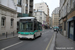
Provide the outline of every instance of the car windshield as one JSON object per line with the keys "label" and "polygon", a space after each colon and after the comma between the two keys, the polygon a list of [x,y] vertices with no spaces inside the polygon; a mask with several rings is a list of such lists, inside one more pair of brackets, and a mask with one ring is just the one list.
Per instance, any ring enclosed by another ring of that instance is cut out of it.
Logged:
{"label": "car windshield", "polygon": [[33,29],[33,23],[31,22],[24,22],[26,23],[20,22],[20,31],[32,31]]}

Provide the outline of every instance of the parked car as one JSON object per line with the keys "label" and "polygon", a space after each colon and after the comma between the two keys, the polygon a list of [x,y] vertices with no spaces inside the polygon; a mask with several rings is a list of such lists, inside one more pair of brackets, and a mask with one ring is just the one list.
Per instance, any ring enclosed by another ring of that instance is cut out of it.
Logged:
{"label": "parked car", "polygon": [[55,32],[57,29],[54,29]]}

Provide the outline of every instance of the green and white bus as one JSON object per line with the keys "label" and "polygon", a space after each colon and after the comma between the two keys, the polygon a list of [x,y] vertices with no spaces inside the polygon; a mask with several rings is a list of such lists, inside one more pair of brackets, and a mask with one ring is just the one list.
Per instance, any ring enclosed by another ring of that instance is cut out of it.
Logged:
{"label": "green and white bus", "polygon": [[42,24],[41,23],[37,21],[35,17],[22,17],[21,19],[20,17],[19,24],[19,28],[18,35],[19,39],[25,38],[30,39],[34,39],[39,36],[41,37],[42,33]]}

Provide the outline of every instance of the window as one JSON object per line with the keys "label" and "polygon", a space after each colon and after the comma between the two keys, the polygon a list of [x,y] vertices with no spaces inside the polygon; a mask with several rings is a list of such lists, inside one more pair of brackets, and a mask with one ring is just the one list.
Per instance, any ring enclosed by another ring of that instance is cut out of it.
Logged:
{"label": "window", "polygon": [[42,17],[39,18],[42,20]]}
{"label": "window", "polygon": [[18,5],[21,5],[21,0],[18,0]]}
{"label": "window", "polygon": [[42,13],[39,14],[42,15]]}
{"label": "window", "polygon": [[1,26],[5,26],[5,19],[7,18],[3,17],[1,19]]}
{"label": "window", "polygon": [[25,23],[21,22],[20,21],[20,26],[19,30],[22,31],[33,31],[33,22],[23,22]]}
{"label": "window", "polygon": [[37,24],[38,23],[34,22],[34,31],[37,30]]}
{"label": "window", "polygon": [[13,26],[13,20],[15,19],[11,19],[11,26]]}

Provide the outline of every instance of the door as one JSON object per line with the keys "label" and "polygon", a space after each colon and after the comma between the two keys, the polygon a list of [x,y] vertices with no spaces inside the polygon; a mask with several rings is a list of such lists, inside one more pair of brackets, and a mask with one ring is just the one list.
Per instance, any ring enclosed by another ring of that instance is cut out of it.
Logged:
{"label": "door", "polygon": [[70,22],[70,37],[73,41],[74,39],[74,22],[72,22],[74,21]]}

